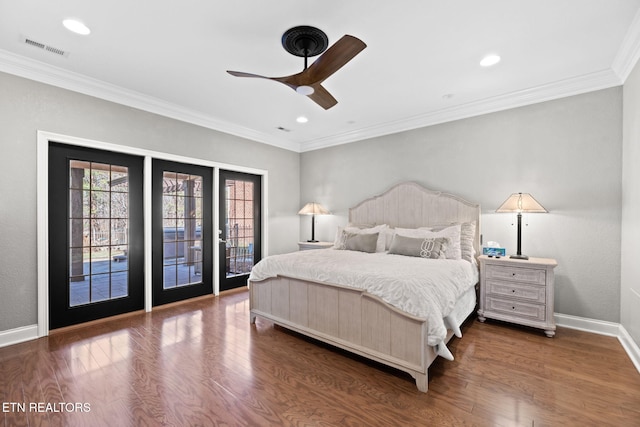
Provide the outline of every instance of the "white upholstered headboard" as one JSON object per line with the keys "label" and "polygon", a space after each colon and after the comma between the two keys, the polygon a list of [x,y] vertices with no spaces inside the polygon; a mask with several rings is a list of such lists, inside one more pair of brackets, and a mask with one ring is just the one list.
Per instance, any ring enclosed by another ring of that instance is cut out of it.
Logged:
{"label": "white upholstered headboard", "polygon": [[453,223],[476,222],[476,235],[474,239],[474,246],[477,255],[481,253],[480,230],[480,205],[472,203],[452,194],[429,190],[414,182],[407,182],[396,185],[380,195],[365,200],[349,210],[349,222],[359,224],[386,224],[392,227],[413,228],[425,226],[443,225]]}

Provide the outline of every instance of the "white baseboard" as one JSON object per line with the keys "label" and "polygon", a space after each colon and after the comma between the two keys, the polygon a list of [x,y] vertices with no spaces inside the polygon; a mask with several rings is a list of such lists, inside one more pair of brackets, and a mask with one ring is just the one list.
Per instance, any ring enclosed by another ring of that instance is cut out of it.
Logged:
{"label": "white baseboard", "polygon": [[621,324],[620,326],[620,334],[618,337],[618,339],[629,356],[639,373],[640,371],[640,348],[627,331]]}
{"label": "white baseboard", "polygon": [[558,326],[604,335],[618,337],[619,333],[620,324],[616,323],[580,317],[569,315],[554,313],[556,324]]}
{"label": "white baseboard", "polygon": [[557,326],[610,336],[617,337],[627,354],[640,374],[640,348],[622,325],[617,323],[597,320],[562,314],[556,313],[554,315]]}
{"label": "white baseboard", "polygon": [[0,331],[0,347],[3,347],[11,345],[38,338],[38,325],[30,325],[4,331]]}

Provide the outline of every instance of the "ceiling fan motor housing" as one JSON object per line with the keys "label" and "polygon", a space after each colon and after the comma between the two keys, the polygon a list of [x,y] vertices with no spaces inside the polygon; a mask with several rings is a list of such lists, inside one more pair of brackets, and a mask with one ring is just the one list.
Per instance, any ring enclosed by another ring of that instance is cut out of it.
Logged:
{"label": "ceiling fan motor housing", "polygon": [[324,52],[328,46],[328,38],[324,32],[317,28],[309,26],[296,26],[286,31],[282,37],[282,45],[286,51],[293,55],[301,57],[311,57],[316,56]]}

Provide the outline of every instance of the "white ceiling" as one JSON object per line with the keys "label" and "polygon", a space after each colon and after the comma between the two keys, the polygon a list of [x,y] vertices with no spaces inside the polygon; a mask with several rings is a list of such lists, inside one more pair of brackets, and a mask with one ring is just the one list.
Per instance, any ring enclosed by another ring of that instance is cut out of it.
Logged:
{"label": "white ceiling", "polygon": [[[640,0],[454,0],[405,0],[401,2],[360,0],[257,0],[231,1],[199,0],[118,0],[102,1],[70,0],[0,0],[0,70],[295,151],[305,151],[622,84],[640,55]],[[313,25],[327,33],[331,45],[346,33],[360,38],[369,46],[323,84],[339,103],[328,111],[281,84],[266,80],[231,77],[225,70],[243,71],[269,76],[285,76],[302,71],[304,59],[290,55],[281,46],[281,35],[296,25]],[[71,33],[62,26],[63,18],[77,17],[93,30],[87,37]],[[64,57],[23,43],[24,37],[69,52]],[[489,52],[499,54],[503,60],[492,68],[481,68],[478,61]],[[310,122],[300,125],[295,119],[304,114]]]}

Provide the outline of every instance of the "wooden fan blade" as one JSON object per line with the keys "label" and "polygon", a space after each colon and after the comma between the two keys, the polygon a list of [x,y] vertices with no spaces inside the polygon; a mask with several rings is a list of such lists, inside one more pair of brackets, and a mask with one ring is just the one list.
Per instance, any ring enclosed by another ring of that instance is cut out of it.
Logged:
{"label": "wooden fan blade", "polygon": [[360,52],[367,47],[366,44],[356,37],[349,35],[345,35],[323,53],[314,63],[301,73],[304,81],[302,84],[313,86],[315,84],[322,82],[342,67],[352,59]]}
{"label": "wooden fan blade", "polygon": [[295,84],[290,81],[293,77],[295,81],[295,79],[300,73],[292,76],[280,77],[270,77],[249,73],[244,72],[232,71],[227,70],[227,73],[237,77],[241,77],[260,78],[274,81],[282,83],[288,86],[294,90],[296,90],[296,87],[301,84]]}
{"label": "wooden fan blade", "polygon": [[314,93],[307,96],[319,105],[326,110],[327,110],[337,104],[338,102],[323,86],[319,84],[313,85]]}
{"label": "wooden fan blade", "polygon": [[239,77],[250,77],[255,78],[272,79],[269,77],[250,73],[235,71],[231,71],[227,70],[227,73],[234,76]]}

